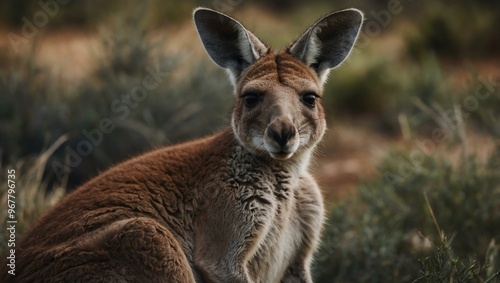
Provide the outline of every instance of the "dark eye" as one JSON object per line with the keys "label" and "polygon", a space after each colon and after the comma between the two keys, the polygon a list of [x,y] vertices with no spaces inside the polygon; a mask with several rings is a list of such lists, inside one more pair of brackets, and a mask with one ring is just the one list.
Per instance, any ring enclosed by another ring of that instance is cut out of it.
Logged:
{"label": "dark eye", "polygon": [[305,93],[302,97],[302,102],[306,105],[310,107],[315,107],[316,103],[316,100],[318,96],[317,94],[312,92],[307,92],[309,93]]}
{"label": "dark eye", "polygon": [[260,101],[260,95],[257,93],[252,92],[250,93],[245,93],[243,96],[244,102],[246,107],[251,108],[257,105]]}

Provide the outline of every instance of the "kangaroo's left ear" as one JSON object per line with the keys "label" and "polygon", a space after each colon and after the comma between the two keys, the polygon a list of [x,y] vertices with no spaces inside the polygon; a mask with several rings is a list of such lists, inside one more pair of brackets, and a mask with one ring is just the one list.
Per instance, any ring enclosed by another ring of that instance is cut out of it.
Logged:
{"label": "kangaroo's left ear", "polygon": [[315,70],[323,83],[326,81],[330,69],[334,68],[343,62],[348,56],[358,36],[363,20],[363,16],[362,12],[356,9],[348,9],[332,13],[320,19],[314,24],[296,41],[287,49],[288,53],[299,59]]}
{"label": "kangaroo's left ear", "polygon": [[207,52],[216,64],[224,68],[228,71],[232,84],[236,85],[237,79],[244,69],[251,65],[264,55],[269,52],[269,48],[261,41],[240,23],[234,19],[222,13],[206,8],[198,8],[193,12],[194,21],[201,40]]}

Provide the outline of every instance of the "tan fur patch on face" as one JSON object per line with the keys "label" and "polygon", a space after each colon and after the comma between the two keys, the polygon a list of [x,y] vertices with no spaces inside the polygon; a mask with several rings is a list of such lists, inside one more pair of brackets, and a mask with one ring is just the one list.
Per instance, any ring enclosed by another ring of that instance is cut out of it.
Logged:
{"label": "tan fur patch on face", "polygon": [[299,60],[292,56],[286,53],[280,53],[275,56],[275,60],[277,68],[278,78],[279,82],[286,85],[290,86],[294,85],[298,83],[303,83],[304,81],[308,81],[305,87],[313,81],[317,86],[321,85],[319,79],[314,71]]}
{"label": "tan fur patch on face", "polygon": [[291,55],[284,52],[276,54],[270,54],[262,58],[242,74],[242,79],[239,83],[237,89],[239,94],[241,94],[242,86],[252,81],[259,80],[265,80],[269,82],[274,82],[290,86],[292,86],[303,81],[308,81],[304,86],[304,87],[312,82],[319,86],[321,85],[318,77],[314,71],[299,60]]}
{"label": "tan fur patch on face", "polygon": [[[237,99],[233,113],[233,127],[236,136],[243,145],[257,153],[268,153],[274,158],[281,156],[288,160],[297,151],[303,152],[313,147],[321,138],[326,128],[323,109],[319,101],[322,94],[321,82],[315,72],[299,60],[284,52],[276,54],[270,54],[260,59],[243,73],[239,81],[237,89]],[[316,105],[312,108],[304,103],[303,96],[312,93],[318,97]],[[259,97],[259,103],[254,107],[248,107],[245,103],[245,98],[249,95]]]}

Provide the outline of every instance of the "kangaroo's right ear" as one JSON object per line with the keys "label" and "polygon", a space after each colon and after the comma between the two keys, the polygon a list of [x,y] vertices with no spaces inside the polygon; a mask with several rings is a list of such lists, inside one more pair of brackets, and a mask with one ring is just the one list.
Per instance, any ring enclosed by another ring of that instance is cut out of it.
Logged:
{"label": "kangaroo's right ear", "polygon": [[362,24],[364,18],[362,12],[356,9],[348,9],[332,13],[320,19],[307,30],[292,46],[288,48],[288,52],[315,70],[323,83],[325,82],[330,69],[335,67],[342,63],[348,56],[359,34]]}
{"label": "kangaroo's right ear", "polygon": [[256,61],[262,56],[268,53],[269,48],[254,35],[246,29],[236,20],[222,13],[206,8],[199,8],[194,11],[193,16],[198,33],[207,52],[214,62],[228,71],[232,84],[236,86],[236,80],[243,70]]}

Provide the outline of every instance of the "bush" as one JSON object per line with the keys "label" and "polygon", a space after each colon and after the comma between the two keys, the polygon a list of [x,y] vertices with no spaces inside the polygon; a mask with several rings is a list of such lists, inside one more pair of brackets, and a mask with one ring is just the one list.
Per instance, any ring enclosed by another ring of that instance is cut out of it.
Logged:
{"label": "bush", "polygon": [[[487,5],[478,5],[475,3],[470,2],[462,5],[454,5],[439,3],[433,3],[429,5],[428,10],[431,11],[419,16],[418,29],[414,34],[407,36],[407,51],[409,56],[417,61],[432,53],[443,59],[453,59],[476,58],[491,59],[491,57],[497,57],[497,51],[500,47],[500,41],[496,35],[495,27],[499,25],[500,21],[495,12],[499,7],[490,7]],[[446,13],[442,12],[446,9]]]}
{"label": "bush", "polygon": [[[50,11],[48,23],[48,28],[65,28],[69,25],[73,27],[86,28],[93,28],[115,16],[125,12],[136,13],[141,10],[147,9],[147,17],[143,17],[152,26],[158,26],[166,23],[179,22],[188,18],[193,7],[200,5],[207,4],[200,1],[189,0],[181,2],[175,1],[147,0],[140,3],[130,3],[114,0],[104,2],[93,0],[86,1],[64,1],[68,3],[61,3],[55,7],[49,4],[52,1],[21,1],[9,2],[3,1],[0,5],[0,25],[7,25],[19,28],[25,24],[22,19],[25,18],[29,21],[33,22],[34,14],[40,11]],[[47,8],[43,9],[40,3],[46,4]]]}
{"label": "bush", "polygon": [[[164,55],[159,48],[165,47],[165,38],[153,40],[149,29],[145,28],[143,17],[140,13],[120,18],[102,28],[102,45],[104,49],[104,56],[95,59],[96,71],[76,85],[64,82],[37,66],[33,55],[25,61],[19,58],[11,59],[13,64],[5,67],[0,74],[0,142],[3,153],[2,159],[4,164],[12,164],[21,158],[39,153],[45,145],[54,143],[61,135],[68,135],[68,140],[56,150],[47,163],[45,177],[51,182],[60,182],[63,176],[69,174],[68,188],[73,188],[110,166],[156,146],[174,143],[212,133],[229,123],[226,118],[232,99],[231,89],[223,71],[217,71],[207,59],[194,66],[184,66],[188,53]],[[98,131],[103,120],[114,130],[99,137]],[[145,91],[144,78],[155,72],[157,77],[150,81],[154,87]],[[176,73],[181,71],[187,73],[179,79]],[[77,152],[79,157],[70,157],[72,152]]]}
{"label": "bush", "polygon": [[[411,282],[419,277],[420,266],[417,258],[432,258],[433,246],[419,234],[424,235],[432,241],[439,242],[442,238],[434,236],[435,226],[424,197],[424,192],[428,197],[430,205],[434,210],[435,217],[445,232],[454,236],[452,244],[458,257],[463,258],[477,258],[478,265],[466,265],[475,271],[485,262],[485,256],[492,238],[498,243],[500,239],[498,227],[500,220],[500,146],[486,163],[482,163],[472,156],[462,159],[456,167],[444,159],[436,156],[427,156],[416,166],[408,153],[391,153],[380,166],[380,177],[361,185],[357,195],[336,203],[329,214],[322,245],[318,254],[315,272],[316,282]],[[424,273],[445,268],[432,261],[422,259]],[[483,282],[478,279],[474,281],[453,281],[456,282]],[[486,269],[481,269],[481,274],[485,275]],[[437,249],[437,256],[444,251]],[[442,260],[448,262],[457,258]],[[495,261],[498,265],[498,254]]]}
{"label": "bush", "polygon": [[368,53],[359,54],[339,71],[333,71],[331,81],[325,88],[324,102],[328,113],[333,113],[340,116],[348,116],[356,118],[368,118],[376,120],[375,126],[389,133],[397,133],[401,129],[397,119],[402,113],[408,117],[413,129],[418,132],[424,132],[435,125],[433,119],[427,115],[419,115],[425,114],[416,102],[426,105],[438,105],[445,109],[451,107],[458,96],[452,94],[449,84],[440,64],[435,57],[430,56],[418,64],[408,64],[397,62],[398,58],[390,58],[382,56],[374,56]]}
{"label": "bush", "polygon": [[417,134],[431,134],[433,129],[440,128],[453,133],[455,126],[456,106],[461,113],[464,122],[474,128],[495,136],[500,136],[500,120],[498,109],[500,109],[500,89],[498,85],[498,79],[491,74],[482,74],[471,68],[467,75],[467,79],[463,86],[457,87],[452,78],[442,66],[437,57],[430,55],[418,63],[397,62],[397,58],[378,56],[366,52],[357,55],[349,62],[339,70],[333,70],[329,84],[325,85],[324,98],[324,103],[327,115],[357,118],[374,120],[373,125],[386,133],[399,134],[402,126]]}

